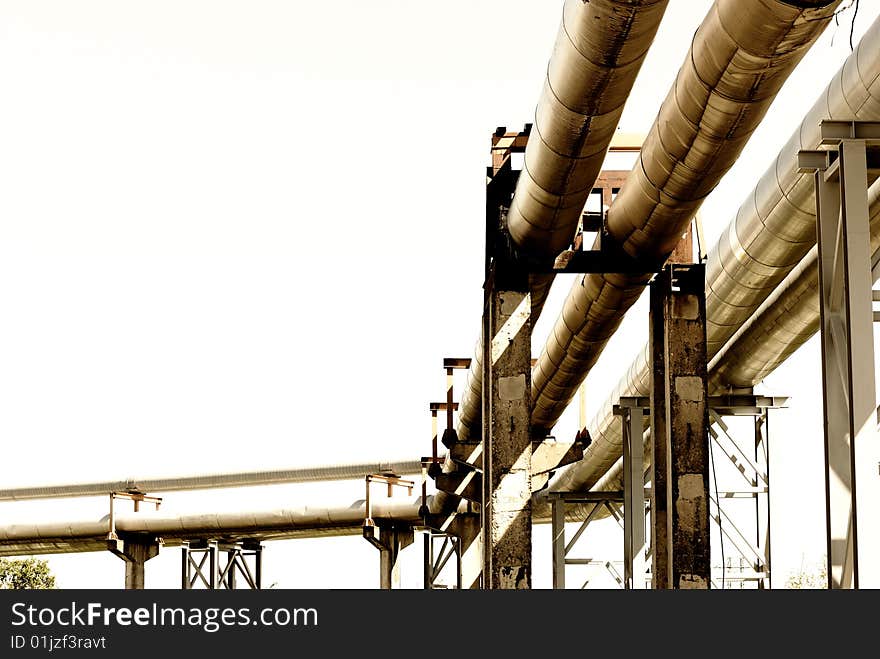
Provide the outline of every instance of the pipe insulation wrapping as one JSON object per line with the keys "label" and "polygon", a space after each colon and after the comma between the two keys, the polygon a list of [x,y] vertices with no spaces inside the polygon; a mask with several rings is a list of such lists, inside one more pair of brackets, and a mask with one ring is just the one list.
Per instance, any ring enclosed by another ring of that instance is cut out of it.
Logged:
{"label": "pipe insulation wrapping", "polygon": [[[815,246],[730,340],[708,364],[710,394],[722,393],[732,388],[754,386],[779,366],[820,329],[818,290],[818,253]],[[649,383],[644,380],[649,374],[646,353],[641,353],[616,389],[627,391],[623,395],[649,395]],[[874,262],[880,261],[880,182],[874,182],[868,193],[872,253]],[[623,461],[619,457],[590,488],[597,491],[618,490],[623,487]],[[618,443],[622,441],[620,419],[603,417],[599,432],[607,437],[616,436]],[[590,512],[592,505],[569,506],[566,513],[569,520],[583,520]],[[545,517],[551,513],[542,495],[533,514]],[[650,461],[650,438],[645,443],[646,467]],[[561,480],[550,484],[552,488],[564,486]],[[596,517],[607,516],[601,510]]]}
{"label": "pipe insulation wrapping", "polygon": [[[706,270],[707,318],[707,353],[710,360],[744,321],[753,313],[815,243],[815,213],[811,175],[798,174],[796,154],[800,148],[813,149],[819,142],[819,120],[880,119],[880,22],[879,18],[871,27],[805,117],[709,253]],[[649,372],[647,345],[639,354],[608,399],[588,426],[593,440],[582,461],[560,473],[550,486],[563,490],[589,488],[615,463],[622,453],[619,423],[612,415],[612,403],[621,396],[648,395]],[[762,353],[741,352],[737,357],[746,363],[739,369],[762,371],[762,366],[749,367],[748,360],[759,360]],[[735,251],[728,248],[732,236],[747,236]],[[744,262],[754,264],[751,268],[737,267]],[[761,263],[774,264],[759,270]],[[751,386],[741,381],[738,386]]]}
{"label": "pipe insulation wrapping", "polygon": [[[647,137],[627,183],[608,210],[605,227],[611,239],[633,257],[663,261],[674,248],[699,206],[735,161],[791,71],[829,23],[838,2],[792,4],[775,0],[716,0],[694,36],[693,43]],[[533,372],[533,401],[532,424],[538,431],[549,430],[558,420],[627,311],[638,298],[652,275],[589,274],[576,279]]]}
{"label": "pipe insulation wrapping", "polygon": [[[517,247],[529,256],[541,258],[553,257],[570,244],[574,236],[582,211],[598,175],[624,106],[645,56],[659,26],[669,0],[596,0],[586,3],[581,0],[567,0],[524,156],[524,167],[519,177],[507,219],[507,226]],[[457,431],[462,440],[480,437],[482,405],[482,338],[480,334],[460,404]],[[531,323],[539,317],[553,280],[553,275],[533,275],[529,278],[532,300]]]}
{"label": "pipe insulation wrapping", "polygon": [[508,216],[508,229],[515,244],[525,252],[553,258],[570,244],[586,202],[598,175],[626,101],[667,6],[667,0],[643,0],[638,2],[566,0],[563,17],[536,110],[532,132],[525,153],[524,163]]}

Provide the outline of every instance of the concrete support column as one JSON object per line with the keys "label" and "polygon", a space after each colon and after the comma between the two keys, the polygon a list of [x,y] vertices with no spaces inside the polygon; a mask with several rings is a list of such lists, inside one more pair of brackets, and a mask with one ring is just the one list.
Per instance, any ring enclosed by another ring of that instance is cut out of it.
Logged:
{"label": "concrete support column", "polygon": [[144,589],[145,577],[145,562],[159,554],[159,540],[153,536],[144,538],[129,538],[108,540],[108,549],[114,554],[125,561],[125,589]]}
{"label": "concrete support column", "polygon": [[501,264],[487,283],[486,307],[484,311],[484,357],[483,396],[488,408],[488,415],[484,416],[483,535],[485,547],[484,587],[490,589],[531,589],[531,459],[532,445],[530,431],[531,356],[530,325],[531,303],[526,275],[507,272]]}
{"label": "concrete support column", "polygon": [[[652,302],[653,355],[661,336],[663,341],[663,363],[654,360],[653,380],[662,380],[665,424],[662,435],[655,431],[654,439],[655,455],[666,450],[666,511],[667,587],[678,589],[709,589],[711,578],[709,516],[710,512],[708,423],[709,415],[706,371],[705,270],[702,264],[665,266],[651,285],[651,296],[660,296],[661,300]],[[662,306],[662,335],[657,332],[659,319],[656,312]],[[659,390],[656,384],[652,389],[653,404],[659,401]],[[654,484],[655,499],[662,498],[663,492]],[[655,407],[652,411],[652,420],[657,419]]]}
{"label": "concrete support column", "polygon": [[413,543],[414,539],[413,528],[405,526],[392,525],[380,527],[380,589],[396,589],[400,587],[400,578],[399,555],[401,550]]}

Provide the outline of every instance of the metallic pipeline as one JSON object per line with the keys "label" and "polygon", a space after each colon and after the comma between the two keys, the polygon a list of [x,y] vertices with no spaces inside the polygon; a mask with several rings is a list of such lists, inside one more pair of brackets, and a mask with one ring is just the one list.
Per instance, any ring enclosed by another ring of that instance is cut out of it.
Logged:
{"label": "metallic pipeline", "polygon": [[[739,325],[746,320],[815,242],[815,216],[811,176],[797,174],[796,152],[800,148],[815,148],[819,140],[818,127],[820,119],[880,119],[880,50],[876,46],[880,38],[880,18],[870,28],[789,140],[773,164],[763,176],[709,254],[707,265],[707,349],[710,360],[737,328],[729,319],[737,317]],[[582,461],[561,472],[551,484],[554,489],[579,489],[592,486],[617,460],[622,453],[620,429],[611,411],[612,401],[621,396],[648,395],[649,372],[646,347],[639,354],[597,415],[589,425],[593,442]],[[736,244],[745,245],[754,258],[747,260],[744,247],[733,253],[727,246],[732,236],[748,236]],[[756,272],[763,262],[775,265],[764,269],[760,278]],[[748,268],[733,267],[744,261],[755,264]],[[733,271],[738,279],[726,278]]]}
{"label": "metallic pipeline", "polygon": [[[740,153],[789,74],[825,28],[839,1],[785,3],[779,0],[716,0],[695,34],[692,46],[659,112],[625,187],[609,208],[605,225],[611,240],[632,256],[663,262],[676,245],[691,218]],[[576,279],[533,372],[533,401],[532,424],[538,431],[549,429],[556,423],[625,314],[639,296],[652,275],[590,274]]]}
{"label": "metallic pipeline", "polygon": [[[728,388],[752,386],[764,378],[819,329],[817,254],[815,246],[756,312],[714,357],[709,365],[711,391],[718,392]],[[161,535],[167,547],[199,536],[221,536],[229,540],[258,538],[262,540],[359,534],[365,511],[361,501],[344,507],[307,508],[230,514],[218,513],[158,517],[154,514],[120,515],[116,523],[118,529],[125,531],[148,531]],[[104,539],[108,527],[105,519],[97,520],[20,525],[0,527],[0,556],[81,551],[99,551],[107,548]],[[880,260],[880,184],[879,180],[871,186],[868,194],[873,262]],[[649,395],[646,354],[642,352],[618,387],[618,393],[626,383],[637,382],[637,386],[626,390],[625,395]],[[374,518],[396,519],[418,523],[417,504],[398,502],[388,511],[380,500],[374,509]],[[593,486],[594,490],[619,490],[622,486],[622,460],[618,458]],[[545,497],[538,493],[533,511],[535,522],[548,521],[550,511]],[[566,516],[569,521],[585,519],[593,505],[567,506]],[[603,432],[619,432],[619,420],[611,417],[604,423]]]}
{"label": "metallic pipeline", "polygon": [[749,318],[763,301],[801,260],[815,243],[815,206],[812,175],[799,174],[795,165],[798,149],[815,149],[819,142],[819,122],[823,119],[880,119],[880,57],[877,52],[880,41],[880,20],[876,20],[819,97],[746,201],[713,248],[707,262],[707,333],[709,355],[716,353],[744,321]]}
{"label": "metallic pipeline", "polygon": [[508,215],[508,229],[515,244],[526,253],[552,258],[571,243],[583,209],[601,168],[607,150],[636,77],[661,21],[669,0],[596,0],[586,3],[581,0],[566,0],[561,24],[536,110],[532,132],[525,152],[524,163]]}
{"label": "metallic pipeline", "polygon": [[[581,214],[598,175],[627,98],[667,6],[669,0],[595,0],[586,3],[581,0],[565,0],[562,20],[536,110],[532,131],[524,154],[524,166],[518,180],[507,221],[510,233],[518,248],[531,257],[551,258],[567,247],[573,238]],[[459,408],[458,434],[462,440],[480,437],[482,402],[482,339],[480,335]],[[553,280],[553,275],[533,275],[530,279],[533,324],[539,317]]]}
{"label": "metallic pipeline", "polygon": [[[723,390],[753,386],[760,382],[816,333],[820,327],[818,292],[818,251],[815,246],[759,308],[739,329],[709,363],[711,390]],[[868,190],[868,201],[872,262],[876,264],[880,258],[880,181],[876,181]]]}
{"label": "metallic pipeline", "polygon": [[[818,253],[815,246],[730,340],[709,363],[709,392],[721,393],[731,389],[754,386],[765,378],[819,330],[820,324],[818,297]],[[873,263],[880,261],[880,180],[871,186],[868,196]],[[623,461],[619,458],[595,483],[592,488],[597,491],[622,489],[623,484]],[[568,520],[582,520],[590,513],[592,505],[568,506],[567,515]],[[602,427],[602,432],[615,432],[620,436],[620,420],[612,419]],[[549,516],[549,506],[542,500],[541,505],[535,507],[536,515]],[[648,385],[639,380],[638,392],[624,395],[648,395]],[[644,365],[639,377],[647,377],[648,370],[641,354],[636,363]],[[646,439],[646,457],[650,455],[650,439]]]}
{"label": "metallic pipeline", "polygon": [[0,501],[16,501],[63,497],[104,495],[113,492],[132,492],[149,493],[278,484],[338,480],[362,478],[370,474],[392,473],[399,475],[421,473],[421,461],[399,460],[383,462],[344,464],[232,473],[207,473],[185,476],[154,478],[130,478],[124,480],[40,485],[36,486],[0,489]]}
{"label": "metallic pipeline", "polygon": [[[732,388],[753,386],[767,376],[819,330],[817,250],[814,248],[764,303],[759,309],[715,356],[709,364],[710,377],[709,386],[710,392],[723,392]],[[869,190],[872,263],[880,262],[880,182],[875,182]],[[618,459],[593,486],[594,490],[613,490],[622,488],[623,470],[622,460]],[[569,519],[584,519],[592,506],[571,506],[567,513]],[[543,500],[542,505],[536,508],[538,514],[546,516],[550,510]],[[613,425],[606,428],[614,433],[619,422],[611,421]]]}
{"label": "metallic pipeline", "polygon": [[[305,505],[275,509],[219,512],[175,513],[162,511],[120,512],[115,515],[116,532],[160,536],[167,547],[184,541],[204,538],[231,542],[246,539],[267,540],[360,534],[366,513],[363,499],[336,505],[309,506]],[[0,525],[0,556],[107,550],[106,538],[109,530],[109,517],[94,519],[33,522]],[[372,519],[413,524],[421,523],[419,512],[421,498],[408,498],[389,501],[379,499],[372,503]]]}

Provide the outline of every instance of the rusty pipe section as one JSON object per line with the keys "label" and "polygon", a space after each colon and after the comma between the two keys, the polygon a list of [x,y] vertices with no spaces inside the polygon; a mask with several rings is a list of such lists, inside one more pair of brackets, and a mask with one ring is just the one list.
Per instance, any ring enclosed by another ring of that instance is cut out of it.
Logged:
{"label": "rusty pipe section", "polygon": [[[648,135],[627,183],[607,212],[606,227],[609,239],[631,256],[662,262],[672,251],[700,205],[737,158],[789,74],[828,24],[840,0],[817,2],[785,2],[778,0],[716,0],[695,34],[692,45]],[[626,312],[635,303],[651,276],[647,274],[589,274],[576,279],[533,373],[533,426],[539,431],[552,429]]]}
{"label": "rusty pipe section", "polygon": [[[525,151],[524,162],[507,217],[508,230],[517,247],[527,255],[537,258],[552,258],[570,244],[588,197],[595,182],[632,86],[665,12],[669,0],[566,0],[561,23],[537,106],[531,134]],[[480,335],[459,408],[458,436],[464,440],[480,436],[482,405],[482,339]],[[532,323],[539,317],[553,280],[553,275],[531,275],[530,282],[532,301]]]}
{"label": "rusty pipe section", "polygon": [[570,244],[586,202],[601,168],[604,157],[644,58],[654,38],[669,0],[565,0],[561,24],[547,71],[543,89],[537,104],[532,132],[526,148],[524,162],[508,216],[508,229],[515,244],[527,254],[553,258]]}

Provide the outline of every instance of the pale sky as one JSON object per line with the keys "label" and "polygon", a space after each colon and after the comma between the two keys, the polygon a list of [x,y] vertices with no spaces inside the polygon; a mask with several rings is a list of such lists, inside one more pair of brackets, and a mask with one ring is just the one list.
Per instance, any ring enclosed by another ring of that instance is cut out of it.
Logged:
{"label": "pale sky", "polygon": [[[491,135],[497,125],[518,129],[532,117],[560,20],[562,2],[519,0],[430,3],[341,0],[333,3],[200,1],[170,2],[7,0],[0,4],[0,181],[0,309],[0,432],[5,450],[0,477],[3,486],[393,459],[415,459],[429,452],[429,401],[443,399],[443,356],[472,356],[482,298],[484,174]],[[817,342],[813,340],[765,383],[769,393],[792,396],[792,407],[773,416],[772,477],[776,585],[803,560],[815,563],[824,552],[821,404]],[[703,206],[703,220],[711,245],[849,52],[850,10],[826,31],[789,80],[738,162]],[[379,553],[360,538],[270,543],[266,555],[267,582],[283,587],[376,587]],[[672,0],[619,126],[625,132],[648,130],[710,1]],[[590,413],[601,405],[648,332],[645,304],[636,305],[588,379]],[[267,506],[324,497],[328,488],[308,488],[165,495],[167,506]],[[61,587],[121,587],[123,563],[109,554],[50,557]],[[88,499],[0,509],[0,519],[28,515],[100,517],[105,502]],[[178,586],[177,549],[148,563],[148,586]],[[561,277],[533,336],[537,354],[569,286]],[[550,584],[548,528],[535,531],[535,585]],[[404,584],[421,586],[420,547],[408,550]],[[858,38],[879,13],[877,1],[862,2],[854,33]],[[573,409],[556,428],[557,435],[574,434],[578,419]]]}

